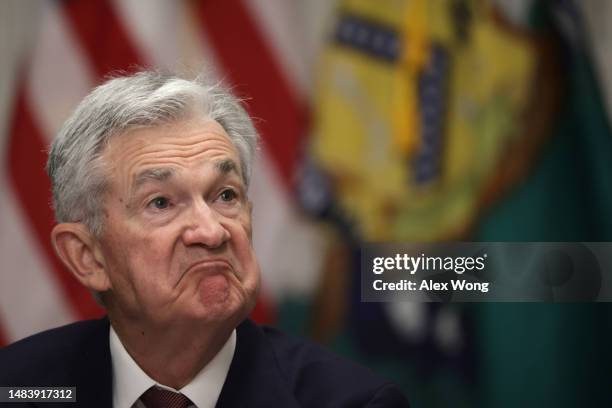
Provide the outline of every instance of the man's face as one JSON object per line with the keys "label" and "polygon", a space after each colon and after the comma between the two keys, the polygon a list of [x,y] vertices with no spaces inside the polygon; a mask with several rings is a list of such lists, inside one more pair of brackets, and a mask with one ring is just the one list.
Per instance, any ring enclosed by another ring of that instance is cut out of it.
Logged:
{"label": "man's face", "polygon": [[170,322],[225,322],[236,324],[245,317],[253,307],[259,286],[259,270],[251,244],[251,205],[247,198],[238,153],[223,129],[216,121],[192,121],[151,129],[138,129],[113,139],[102,155],[103,162],[109,167],[110,187],[104,198],[104,230],[100,239],[100,246],[111,287],[109,313],[117,312],[125,318],[142,320],[163,326]]}

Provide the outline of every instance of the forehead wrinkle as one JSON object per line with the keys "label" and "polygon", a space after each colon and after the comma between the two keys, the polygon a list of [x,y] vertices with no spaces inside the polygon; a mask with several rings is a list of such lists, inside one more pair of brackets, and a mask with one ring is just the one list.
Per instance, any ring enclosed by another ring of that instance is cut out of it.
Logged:
{"label": "forehead wrinkle", "polygon": [[[169,175],[160,178],[161,173],[138,176],[141,174],[132,170],[147,168],[173,168],[176,177],[180,168],[193,165],[197,166],[204,165],[211,166],[218,174],[235,173],[242,179],[236,147],[223,132],[204,130],[181,132],[182,127],[173,129],[159,128],[135,130],[129,137],[119,138],[108,146],[105,154],[110,161],[114,176],[123,180],[124,190],[128,195],[134,195],[136,187],[139,187],[147,181],[168,181]],[[130,176],[131,172],[137,176]]]}
{"label": "forehead wrinkle", "polygon": [[[129,146],[119,153],[116,160],[130,163],[129,167],[135,167],[151,165],[160,160],[175,161],[180,162],[184,160],[187,162],[196,162],[200,161],[203,155],[231,155],[235,154],[233,145],[227,146],[219,146],[216,140],[212,139],[208,139],[196,143],[192,143],[182,146],[173,141],[167,142],[158,142],[153,145],[141,145]],[[205,162],[212,159],[204,159]]]}

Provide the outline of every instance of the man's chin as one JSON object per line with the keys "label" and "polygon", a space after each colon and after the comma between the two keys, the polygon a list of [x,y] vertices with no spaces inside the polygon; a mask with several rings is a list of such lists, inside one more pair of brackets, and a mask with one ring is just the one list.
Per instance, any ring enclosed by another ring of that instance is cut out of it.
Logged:
{"label": "man's chin", "polygon": [[235,321],[240,322],[247,316],[250,311],[245,301],[237,289],[233,287],[232,283],[224,274],[218,274],[207,277],[201,281],[198,290],[199,301],[198,314],[199,318],[211,323],[216,322],[221,322],[226,323]]}
{"label": "man's chin", "polygon": [[214,274],[203,278],[199,283],[198,292],[201,301],[203,305],[212,305],[226,302],[231,294],[231,284],[228,279],[224,274]]}

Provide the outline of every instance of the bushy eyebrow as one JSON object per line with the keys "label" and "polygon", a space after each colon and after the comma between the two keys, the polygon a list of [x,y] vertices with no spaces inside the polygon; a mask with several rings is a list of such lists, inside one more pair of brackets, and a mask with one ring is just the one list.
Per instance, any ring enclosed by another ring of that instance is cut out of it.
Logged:
{"label": "bushy eyebrow", "polygon": [[[143,185],[150,181],[164,182],[173,177],[176,172],[174,168],[166,167],[164,168],[152,168],[144,170],[136,175],[134,179],[132,191],[136,191]],[[233,172],[240,177],[237,164],[232,159],[224,159],[215,162],[214,167],[220,174],[225,175]]]}
{"label": "bushy eyebrow", "polygon": [[146,169],[139,173],[134,177],[133,190],[136,190],[144,184],[149,181],[154,181],[163,182],[174,176],[175,170],[171,168],[152,168],[150,169]]}
{"label": "bushy eyebrow", "polygon": [[227,174],[231,172],[233,172],[240,176],[237,165],[233,160],[229,159],[223,159],[225,160],[220,160],[216,162],[215,163],[215,167],[219,172],[223,174]]}

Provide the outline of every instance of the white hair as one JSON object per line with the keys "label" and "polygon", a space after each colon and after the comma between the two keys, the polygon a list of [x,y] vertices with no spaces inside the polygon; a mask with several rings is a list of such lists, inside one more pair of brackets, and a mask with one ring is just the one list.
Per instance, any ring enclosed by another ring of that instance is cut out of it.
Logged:
{"label": "white hair", "polygon": [[108,186],[108,175],[103,171],[104,166],[100,159],[102,152],[112,138],[120,136],[133,129],[159,126],[199,117],[216,121],[223,127],[239,154],[244,182],[248,187],[258,138],[257,133],[249,116],[241,105],[240,101],[218,82],[207,81],[202,78],[190,80],[166,73],[145,71],[128,76],[116,77],[99,86],[86,96],[60,130],[51,147],[47,164],[47,171],[51,179],[55,214],[58,222],[83,222],[93,234],[99,235],[103,229],[102,214],[103,196]]}

